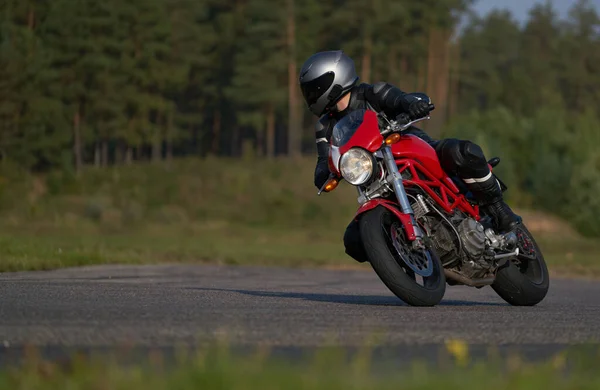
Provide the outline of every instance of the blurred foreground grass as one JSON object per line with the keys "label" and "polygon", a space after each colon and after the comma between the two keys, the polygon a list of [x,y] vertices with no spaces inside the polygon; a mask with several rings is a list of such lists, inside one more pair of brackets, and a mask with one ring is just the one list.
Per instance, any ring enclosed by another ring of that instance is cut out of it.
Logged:
{"label": "blurred foreground grass", "polygon": [[[173,165],[149,164],[86,170],[80,178],[64,173],[54,173],[41,177],[34,177],[18,171],[6,170],[0,173],[0,271],[30,270],[105,263],[144,263],[189,262],[231,264],[303,266],[362,266],[344,254],[342,236],[357,207],[355,190],[345,183],[332,193],[317,197],[312,180],[315,159],[307,158],[298,161],[232,160],[231,159],[178,160]],[[552,271],[571,274],[600,275],[600,263],[597,259],[600,243],[579,236],[563,222],[533,213],[525,213],[524,220],[537,237]]]}
{"label": "blurred foreground grass", "polygon": [[596,365],[598,351],[567,353],[563,352],[544,361],[529,362],[514,354],[502,359],[499,355],[477,360],[471,358],[466,345],[454,341],[447,346],[448,354],[441,354],[437,362],[415,360],[401,365],[399,361],[374,362],[371,349],[365,348],[350,355],[339,349],[323,348],[294,362],[287,359],[273,359],[266,349],[261,348],[247,355],[233,354],[225,347],[214,347],[191,352],[182,348],[173,361],[166,361],[161,352],[152,352],[140,361],[129,363],[117,354],[106,356],[97,355],[89,357],[82,355],[60,361],[47,361],[37,356],[35,350],[29,349],[22,365],[1,369],[0,374],[0,389],[22,390],[29,389],[145,389],[328,389],[449,389],[466,390],[484,387],[490,390],[511,389],[596,389],[600,387],[600,377]]}

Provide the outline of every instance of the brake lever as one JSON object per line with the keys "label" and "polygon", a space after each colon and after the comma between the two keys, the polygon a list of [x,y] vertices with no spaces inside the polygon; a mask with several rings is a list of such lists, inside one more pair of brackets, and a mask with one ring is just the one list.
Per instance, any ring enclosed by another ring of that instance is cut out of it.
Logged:
{"label": "brake lever", "polygon": [[403,131],[405,130],[414,124],[425,120],[429,120],[431,118],[428,114],[428,116],[417,119],[409,122],[401,127],[401,131]]}
{"label": "brake lever", "polygon": [[324,190],[328,183],[331,179],[331,174],[328,179],[325,182],[320,189],[317,194],[317,196],[320,196],[321,194]]}
{"label": "brake lever", "polygon": [[[403,131],[405,130],[414,124],[420,122],[424,120],[428,120],[431,118],[429,114],[427,116],[417,119],[411,121],[410,117],[407,113],[403,113],[397,116],[397,118],[402,118],[401,122],[404,122],[404,124],[397,124],[397,130],[399,131]],[[429,108],[430,112],[434,110],[435,110],[435,105],[430,103]],[[398,123],[398,120],[394,122]]]}

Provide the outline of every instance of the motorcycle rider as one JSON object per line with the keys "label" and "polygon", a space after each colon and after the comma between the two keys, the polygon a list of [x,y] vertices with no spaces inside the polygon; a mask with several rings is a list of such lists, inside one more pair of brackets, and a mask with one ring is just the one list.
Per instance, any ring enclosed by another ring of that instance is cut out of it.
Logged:
{"label": "motorcycle rider", "polygon": [[[353,60],[340,50],[318,52],[307,59],[299,72],[299,83],[305,102],[312,113],[320,118],[316,125],[317,162],[314,177],[314,185],[320,189],[326,182],[330,173],[328,165],[329,143],[333,128],[339,119],[351,111],[358,109],[372,109],[377,112],[383,111],[389,119],[394,119],[401,114],[408,114],[412,121],[429,115],[431,99],[423,93],[406,93],[386,82],[379,82],[375,84],[358,83],[359,78],[356,72]],[[452,138],[435,140],[423,131],[413,126],[404,132],[420,137],[435,149],[441,165],[447,174],[462,179],[468,189],[493,218],[500,233],[512,230],[521,220],[503,200],[503,194],[498,182],[490,170],[482,149],[471,141]],[[348,226],[344,235],[345,252],[359,262],[364,262],[367,258],[361,243],[357,220],[352,220]]]}

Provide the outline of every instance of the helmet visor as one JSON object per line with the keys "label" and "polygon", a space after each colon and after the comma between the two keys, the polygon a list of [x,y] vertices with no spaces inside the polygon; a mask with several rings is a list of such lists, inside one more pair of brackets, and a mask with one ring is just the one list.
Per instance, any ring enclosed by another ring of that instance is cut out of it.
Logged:
{"label": "helmet visor", "polygon": [[301,83],[301,87],[302,93],[307,104],[310,106],[316,103],[321,96],[330,88],[334,80],[335,76],[333,72],[328,72],[310,81]]}

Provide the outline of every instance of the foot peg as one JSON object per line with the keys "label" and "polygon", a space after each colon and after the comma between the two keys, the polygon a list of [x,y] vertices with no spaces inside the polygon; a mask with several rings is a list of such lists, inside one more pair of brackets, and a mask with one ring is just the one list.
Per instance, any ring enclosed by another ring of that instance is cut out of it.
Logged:
{"label": "foot peg", "polygon": [[514,256],[518,256],[519,252],[519,248],[517,248],[512,252],[508,253],[504,253],[495,255],[494,259],[496,260]]}

